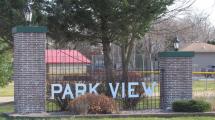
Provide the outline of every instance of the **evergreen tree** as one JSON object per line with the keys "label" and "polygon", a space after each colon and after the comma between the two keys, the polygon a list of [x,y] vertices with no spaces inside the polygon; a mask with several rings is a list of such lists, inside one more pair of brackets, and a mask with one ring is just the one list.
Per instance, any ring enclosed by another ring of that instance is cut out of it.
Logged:
{"label": "evergreen tree", "polygon": [[[5,85],[10,81],[11,81],[12,69],[12,53],[13,43],[12,32],[12,28],[18,25],[25,25],[24,13],[23,10],[27,3],[27,0],[0,0],[0,46],[0,85],[1,87]],[[45,17],[43,12],[44,12],[42,8],[44,8],[44,1],[42,0],[34,0],[33,11],[33,19],[32,24],[36,24],[37,25],[43,23],[41,24],[45,24]]]}
{"label": "evergreen tree", "polygon": [[103,47],[105,70],[106,68],[106,81],[108,82],[113,81],[112,73],[112,69],[111,48],[110,44],[115,43],[121,46],[122,50],[123,74],[123,80],[127,81],[128,64],[130,60],[130,55],[135,41],[145,34],[148,30],[151,22],[166,11],[168,5],[172,4],[174,0],[52,0],[47,4],[46,11],[48,15],[49,35],[53,38],[58,40],[58,42],[81,41],[89,41],[92,43],[102,43]]}

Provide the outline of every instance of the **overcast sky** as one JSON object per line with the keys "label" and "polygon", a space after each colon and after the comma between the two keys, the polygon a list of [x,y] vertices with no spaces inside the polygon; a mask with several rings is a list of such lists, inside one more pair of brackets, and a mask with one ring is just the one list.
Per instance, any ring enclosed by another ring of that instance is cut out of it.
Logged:
{"label": "overcast sky", "polygon": [[215,0],[196,0],[194,4],[193,4],[191,9],[197,13],[207,13],[209,16],[210,21],[214,26],[215,24]]}

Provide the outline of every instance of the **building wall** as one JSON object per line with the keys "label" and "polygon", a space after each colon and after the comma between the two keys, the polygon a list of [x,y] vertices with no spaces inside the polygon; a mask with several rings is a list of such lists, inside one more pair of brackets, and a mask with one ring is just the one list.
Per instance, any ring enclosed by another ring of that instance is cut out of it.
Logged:
{"label": "building wall", "polygon": [[204,68],[208,66],[209,65],[215,65],[215,53],[195,53],[195,55],[192,60],[193,60],[193,69],[196,70],[201,70],[201,68]]}

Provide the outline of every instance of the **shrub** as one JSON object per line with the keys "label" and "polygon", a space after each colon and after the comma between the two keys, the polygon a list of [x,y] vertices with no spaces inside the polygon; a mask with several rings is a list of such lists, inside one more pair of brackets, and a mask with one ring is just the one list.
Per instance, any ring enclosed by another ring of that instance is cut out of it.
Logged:
{"label": "shrub", "polygon": [[139,102],[140,102],[141,98],[139,97],[137,98],[125,98],[123,101],[123,109],[128,110],[135,109]]}
{"label": "shrub", "polygon": [[114,100],[113,99],[108,97],[104,95],[87,94],[85,94],[75,99],[69,103],[68,107],[69,111],[73,112],[75,114],[107,114],[113,113],[118,111],[117,106]]}
{"label": "shrub", "polygon": [[205,101],[195,100],[181,100],[173,102],[172,106],[173,110],[173,111],[178,112],[203,112],[210,111],[211,109],[211,104],[209,104],[209,103]]}
{"label": "shrub", "polygon": [[66,97],[65,99],[62,99],[60,95],[59,95],[55,97],[55,104],[60,107],[61,112],[62,111],[66,111],[67,109],[67,107],[69,103],[70,99]]}
{"label": "shrub", "polygon": [[138,85],[139,86],[135,86],[134,90],[135,88],[135,94],[139,94],[140,97],[134,98],[127,98],[127,96],[124,100],[123,98],[123,109],[128,109],[126,110],[135,109],[139,102],[145,97],[144,92],[142,86]]}
{"label": "shrub", "polygon": [[[215,96],[209,94],[210,96],[207,95],[195,96],[194,99],[199,100],[204,100],[211,104],[211,111],[215,111]],[[211,91],[210,91],[211,93],[213,92]],[[205,94],[207,94],[206,92]]]}

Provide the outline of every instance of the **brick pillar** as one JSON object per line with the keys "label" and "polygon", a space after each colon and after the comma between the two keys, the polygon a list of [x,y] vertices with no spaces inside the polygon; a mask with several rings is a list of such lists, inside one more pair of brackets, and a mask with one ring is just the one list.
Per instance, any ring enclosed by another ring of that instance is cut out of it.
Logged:
{"label": "brick pillar", "polygon": [[161,109],[166,110],[172,110],[172,102],[176,101],[177,100],[188,100],[192,99],[192,58],[194,55],[194,53],[192,52],[163,52],[159,53],[160,73],[160,101]]}
{"label": "brick pillar", "polygon": [[47,28],[45,27],[25,26],[20,26],[13,28],[12,33],[13,33],[14,41],[14,67],[13,65],[14,75],[13,77],[14,81],[14,92],[15,108],[15,112],[20,114],[25,113],[38,113],[45,112],[45,81],[46,77],[45,56],[45,44]]}

